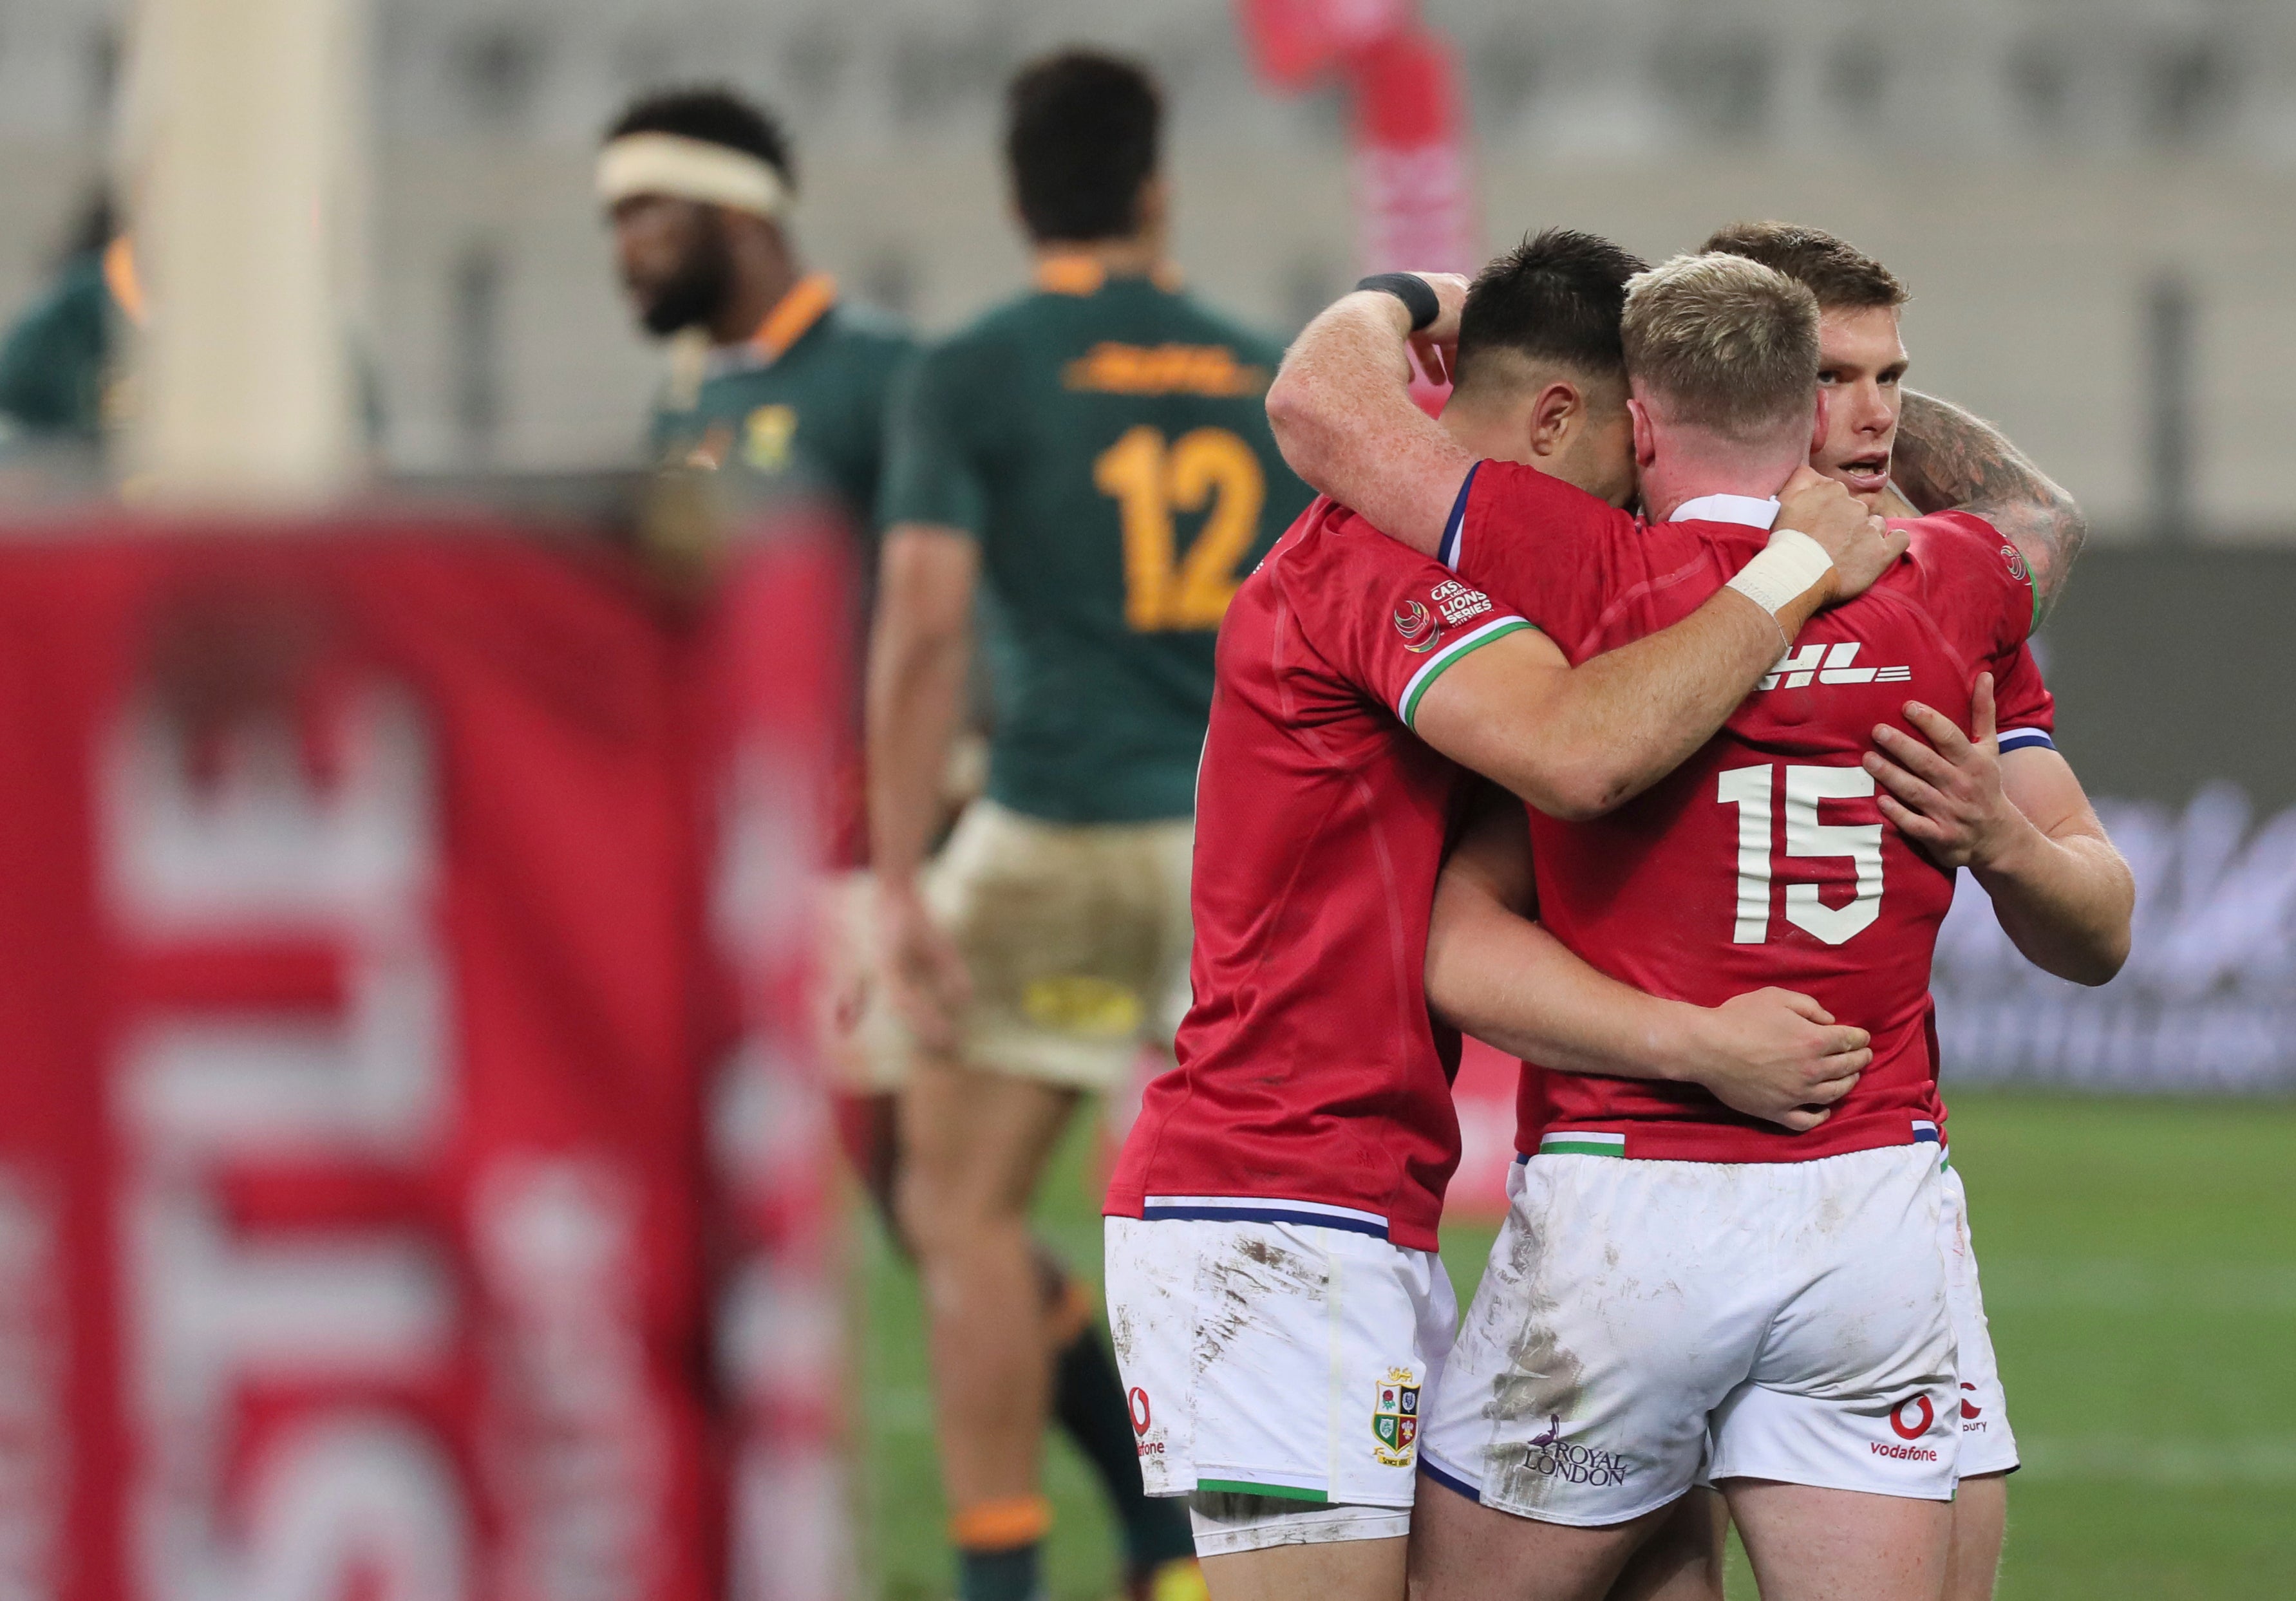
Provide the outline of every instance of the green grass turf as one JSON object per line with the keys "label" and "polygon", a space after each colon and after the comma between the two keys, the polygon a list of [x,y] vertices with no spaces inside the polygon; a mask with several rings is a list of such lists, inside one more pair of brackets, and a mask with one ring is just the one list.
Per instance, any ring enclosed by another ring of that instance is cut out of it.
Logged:
{"label": "green grass turf", "polygon": [[[2286,1601],[2296,1595],[2296,1102],[2169,1101],[1971,1093],[1955,1097],[1952,1151],[1967,1187],[1991,1324],[2027,1467],[2011,1481],[2011,1531],[2000,1595],[2004,1601]],[[914,1282],[866,1224],[857,1238],[865,1326],[858,1376],[860,1550],[865,1572],[884,1601],[940,1601],[951,1593]],[[1115,1589],[1113,1540],[1087,1468],[1056,1438],[1047,1452],[1047,1484],[1059,1510],[1047,1573],[1055,1601],[1103,1601]],[[1040,1207],[1046,1236],[1087,1278],[1098,1279],[1099,1246],[1087,1137],[1065,1148]],[[1491,1230],[1454,1223],[1444,1251],[1463,1304],[1472,1293]],[[1739,1563],[1731,1595],[1753,1596]]]}

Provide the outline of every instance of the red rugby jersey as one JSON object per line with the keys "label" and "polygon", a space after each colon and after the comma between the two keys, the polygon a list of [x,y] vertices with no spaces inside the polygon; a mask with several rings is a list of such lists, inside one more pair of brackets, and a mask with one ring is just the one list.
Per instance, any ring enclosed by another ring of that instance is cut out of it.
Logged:
{"label": "red rugby jersey", "polygon": [[1235,593],[1221,628],[1208,737],[1199,772],[1193,874],[1193,1005],[1177,1035],[1177,1066],[1152,1082],[1114,1172],[1105,1210],[1115,1216],[1292,1221],[1381,1235],[1406,1247],[1434,1250],[1444,1188],[1459,1156],[1458,1128],[1448,1090],[1459,1041],[1429,1017],[1423,974],[1434,885],[1458,816],[1461,772],[1408,731],[1420,694],[1454,661],[1526,624],[1436,563],[1388,539],[1348,510],[1319,499]]}
{"label": "red rugby jersey", "polygon": [[[1904,723],[1902,705],[1916,698],[1966,726],[1971,689],[1979,672],[1992,671],[2003,748],[2049,743],[2054,707],[2026,642],[2034,615],[2034,589],[2014,547],[1979,517],[1947,513],[1898,524],[1912,535],[1909,553],[1863,597],[1819,615],[1715,738],[1667,779],[1603,820],[1567,824],[1531,812],[1540,919],[1591,965],[1644,991],[1706,1006],[1773,984],[1812,994],[1839,1019],[1872,1031],[1874,1063],[1824,1124],[1803,1136],[1730,1111],[1700,1087],[1526,1070],[1519,1107],[1518,1148],[1614,1150],[1631,1157],[1786,1162],[1940,1137],[1937,1045],[1929,984],[1935,935],[1953,895],[1953,879],[1883,821],[1861,762],[1877,723]],[[1769,503],[1718,496],[1684,508],[1696,516],[1749,519],[1628,526],[1605,506],[1525,467],[1485,462],[1471,482],[1446,551],[1461,575],[1539,625],[1574,664],[1681,621],[1766,543]]]}

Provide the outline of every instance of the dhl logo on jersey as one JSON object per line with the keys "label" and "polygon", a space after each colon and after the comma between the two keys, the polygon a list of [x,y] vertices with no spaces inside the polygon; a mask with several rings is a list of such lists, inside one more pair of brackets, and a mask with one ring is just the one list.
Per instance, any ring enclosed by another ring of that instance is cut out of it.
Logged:
{"label": "dhl logo on jersey", "polygon": [[1063,383],[1067,389],[1138,396],[1184,393],[1216,398],[1253,397],[1265,392],[1270,380],[1266,368],[1237,363],[1234,352],[1223,346],[1168,343],[1150,347],[1103,340],[1064,368]]}
{"label": "dhl logo on jersey", "polygon": [[1813,682],[1830,685],[1910,682],[1911,673],[1909,666],[1859,666],[1853,665],[1861,646],[1857,641],[1833,644],[1816,643],[1792,649],[1782,657],[1775,668],[1757,684],[1758,690],[1806,688]]}

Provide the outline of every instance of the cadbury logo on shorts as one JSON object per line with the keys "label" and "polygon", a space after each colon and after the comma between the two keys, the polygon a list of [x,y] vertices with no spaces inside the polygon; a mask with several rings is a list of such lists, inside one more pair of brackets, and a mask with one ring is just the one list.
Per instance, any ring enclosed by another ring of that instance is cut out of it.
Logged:
{"label": "cadbury logo on shorts", "polygon": [[1550,1415],[1549,1428],[1526,1444],[1521,1466],[1524,1471],[1574,1483],[1600,1487],[1623,1484],[1629,1476],[1632,1465],[1615,1452],[1562,1439],[1560,1415]]}

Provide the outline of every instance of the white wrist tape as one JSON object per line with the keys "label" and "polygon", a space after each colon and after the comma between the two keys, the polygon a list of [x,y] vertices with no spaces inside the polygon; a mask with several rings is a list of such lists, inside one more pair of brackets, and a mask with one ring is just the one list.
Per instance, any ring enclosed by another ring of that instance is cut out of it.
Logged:
{"label": "white wrist tape", "polygon": [[1810,536],[1792,528],[1774,530],[1767,546],[1729,581],[1727,586],[1742,592],[1773,615],[1824,579],[1833,562],[1823,546]]}

